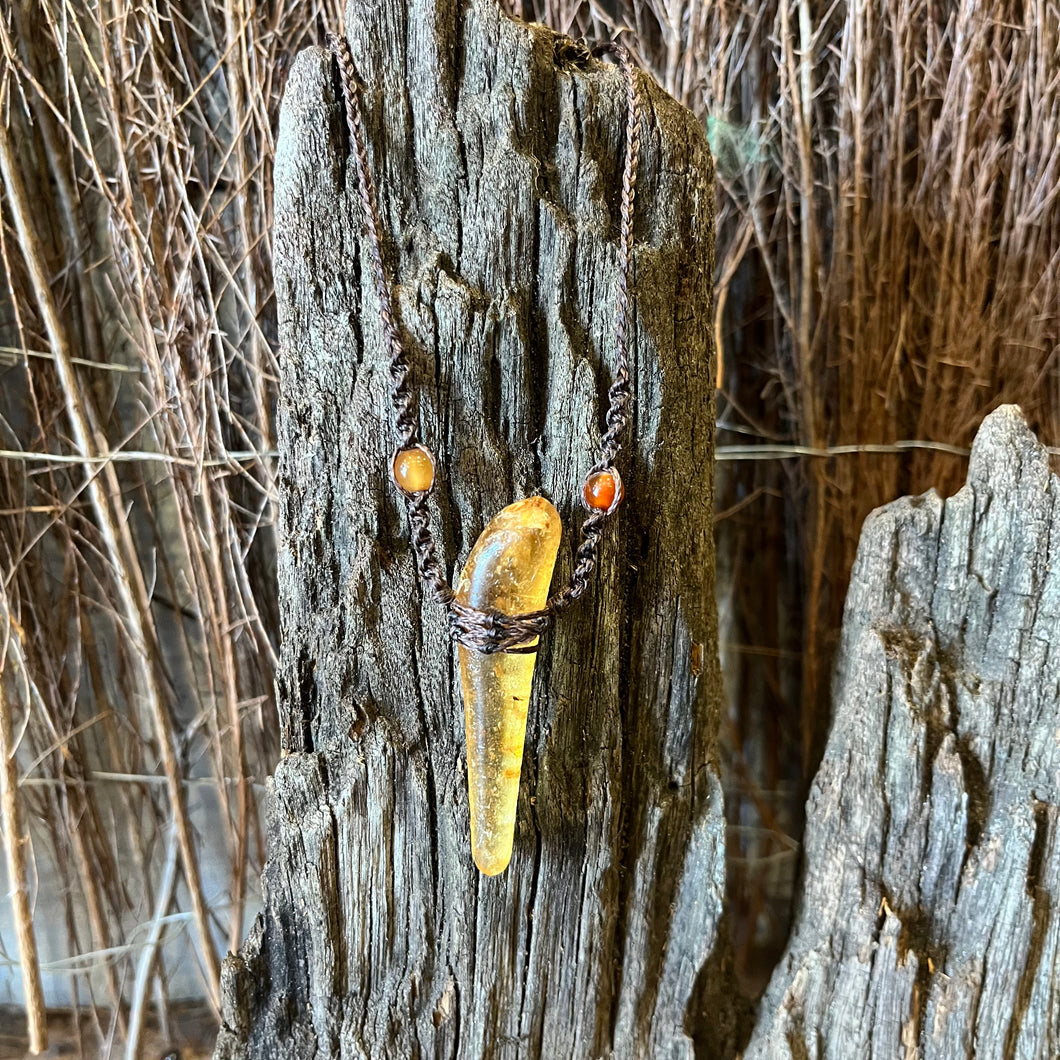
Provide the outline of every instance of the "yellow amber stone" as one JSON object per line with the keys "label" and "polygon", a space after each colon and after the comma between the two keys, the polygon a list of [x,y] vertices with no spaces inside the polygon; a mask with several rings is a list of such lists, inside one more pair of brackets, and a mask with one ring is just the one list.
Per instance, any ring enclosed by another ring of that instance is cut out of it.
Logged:
{"label": "yellow amber stone", "polygon": [[[465,713],[472,850],[476,865],[485,875],[496,875],[506,868],[511,858],[526,722],[537,653],[505,653],[483,654],[460,644],[459,653]],[[561,536],[561,521],[555,508],[544,498],[532,497],[507,506],[484,529],[471,552],[457,585],[457,600],[476,609],[514,615],[542,609],[546,603]]]}

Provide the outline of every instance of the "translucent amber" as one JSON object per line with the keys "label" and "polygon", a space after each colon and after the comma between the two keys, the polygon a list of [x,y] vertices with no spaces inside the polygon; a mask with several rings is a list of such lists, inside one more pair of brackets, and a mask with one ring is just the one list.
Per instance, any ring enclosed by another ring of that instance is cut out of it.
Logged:
{"label": "translucent amber", "polygon": [[393,466],[393,477],[400,489],[407,493],[423,492],[430,489],[433,485],[435,470],[433,457],[424,446],[416,446],[409,449],[399,451],[394,457]]}
{"label": "translucent amber", "polygon": [[[507,653],[483,654],[461,645],[459,653],[465,712],[472,851],[476,865],[484,875],[496,875],[506,869],[511,857],[528,706],[537,653]],[[554,507],[542,497],[532,497],[505,507],[485,528],[471,552],[457,585],[457,599],[479,610],[518,615],[545,607],[561,535],[561,521]]]}

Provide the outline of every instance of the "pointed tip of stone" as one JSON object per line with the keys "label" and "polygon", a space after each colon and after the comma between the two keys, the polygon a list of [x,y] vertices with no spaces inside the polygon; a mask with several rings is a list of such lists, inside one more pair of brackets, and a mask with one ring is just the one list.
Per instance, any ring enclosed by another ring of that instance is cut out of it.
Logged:
{"label": "pointed tip of stone", "polygon": [[508,868],[511,858],[511,853],[504,859],[497,858],[491,859],[487,859],[483,857],[477,852],[473,852],[473,854],[476,866],[481,874],[488,877],[496,876],[501,874]]}

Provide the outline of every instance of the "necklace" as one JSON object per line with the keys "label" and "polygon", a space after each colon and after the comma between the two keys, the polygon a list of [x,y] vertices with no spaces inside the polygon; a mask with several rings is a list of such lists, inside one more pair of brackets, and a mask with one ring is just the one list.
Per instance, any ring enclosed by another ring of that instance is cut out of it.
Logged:
{"label": "necklace", "polygon": [[605,519],[621,505],[625,491],[615,463],[628,422],[631,393],[627,335],[631,315],[629,277],[632,258],[634,202],[639,156],[640,104],[633,62],[626,48],[613,42],[594,48],[592,55],[612,54],[622,69],[626,91],[626,144],[622,184],[614,374],[599,455],[584,483],[581,500],[587,509],[569,585],[552,595],[548,594],[561,536],[560,516],[546,499],[535,495],[507,506],[487,525],[472,549],[455,590],[446,580],[425,504],[435,484],[436,463],[433,453],[418,440],[416,403],[409,389],[410,365],[399,334],[382,255],[382,227],[366,149],[359,88],[347,40],[329,33],[327,43],[338,64],[383,336],[387,351],[398,440],[389,474],[405,501],[419,577],[447,612],[451,635],[458,642],[465,714],[472,853],[478,869],[488,876],[502,872],[510,862],[528,705],[539,638],[557,616],[587,592]]}

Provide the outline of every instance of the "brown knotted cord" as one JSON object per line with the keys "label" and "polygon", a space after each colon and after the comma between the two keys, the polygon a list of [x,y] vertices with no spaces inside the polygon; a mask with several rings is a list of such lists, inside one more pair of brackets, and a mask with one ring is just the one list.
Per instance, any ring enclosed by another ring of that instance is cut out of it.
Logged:
{"label": "brown knotted cord", "polygon": [[[595,566],[603,520],[617,504],[607,511],[590,510],[584,520],[570,583],[550,598],[543,610],[513,616],[474,609],[458,601],[440,562],[426,510],[427,491],[405,493],[412,543],[420,576],[448,611],[450,634],[461,644],[484,653],[537,651],[536,638],[545,632],[552,618],[586,593]],[[401,451],[418,445],[415,401],[408,388],[409,363],[399,335],[382,256],[382,227],[366,149],[359,88],[348,43],[343,37],[329,33],[326,41],[338,64],[366,229],[382,329],[390,361],[391,393]],[[631,320],[629,282],[633,244],[634,203],[639,156],[640,104],[634,67],[629,53],[621,44],[611,43],[594,48],[593,55],[612,54],[623,70],[627,102],[626,145],[622,185],[618,301],[615,334],[615,376],[609,391],[609,406],[598,459],[590,473],[612,470],[621,445],[620,438],[628,424],[631,392],[627,335]]]}

